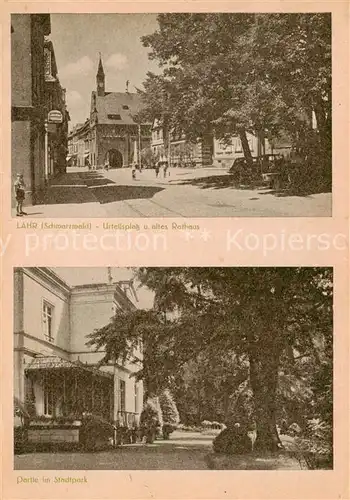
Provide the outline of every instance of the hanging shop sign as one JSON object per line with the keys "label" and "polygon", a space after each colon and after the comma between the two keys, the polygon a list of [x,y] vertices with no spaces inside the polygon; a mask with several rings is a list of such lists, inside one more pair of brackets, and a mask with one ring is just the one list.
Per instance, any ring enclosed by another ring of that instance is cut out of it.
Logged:
{"label": "hanging shop sign", "polygon": [[48,122],[51,123],[62,123],[63,121],[63,117],[61,111],[57,110],[51,110],[48,114]]}

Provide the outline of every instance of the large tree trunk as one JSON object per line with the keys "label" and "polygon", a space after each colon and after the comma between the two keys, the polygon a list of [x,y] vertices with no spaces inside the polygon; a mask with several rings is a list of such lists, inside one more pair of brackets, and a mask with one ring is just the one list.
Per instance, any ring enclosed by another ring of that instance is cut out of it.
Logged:
{"label": "large tree trunk", "polygon": [[276,395],[278,376],[279,354],[272,348],[268,356],[265,348],[262,353],[255,351],[250,354],[250,380],[254,398],[257,435],[254,447],[255,451],[276,451],[280,442],[276,427]]}
{"label": "large tree trunk", "polygon": [[240,139],[241,141],[245,159],[246,159],[248,165],[251,169],[253,166],[253,161],[247,137],[246,132],[243,128],[239,132]]}

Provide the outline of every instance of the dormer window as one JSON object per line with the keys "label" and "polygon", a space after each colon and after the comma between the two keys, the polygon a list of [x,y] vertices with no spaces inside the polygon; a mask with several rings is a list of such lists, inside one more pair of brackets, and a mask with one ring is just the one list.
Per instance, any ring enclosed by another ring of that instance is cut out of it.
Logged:
{"label": "dormer window", "polygon": [[123,105],[122,108],[124,110],[129,110],[129,106],[127,105]]}
{"label": "dormer window", "polygon": [[121,120],[121,118],[120,114],[109,114],[107,115],[108,119],[115,120]]}

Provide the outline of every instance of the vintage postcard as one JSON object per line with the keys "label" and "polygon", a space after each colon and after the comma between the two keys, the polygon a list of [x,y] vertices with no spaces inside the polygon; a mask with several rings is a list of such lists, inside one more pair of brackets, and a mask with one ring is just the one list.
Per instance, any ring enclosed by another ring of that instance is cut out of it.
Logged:
{"label": "vintage postcard", "polygon": [[348,240],[349,166],[349,7],[347,2],[185,2],[25,3],[8,1],[1,6],[2,49],[1,136],[1,233],[2,431],[1,496],[5,499],[349,499],[349,244]]}
{"label": "vintage postcard", "polygon": [[330,12],[269,14],[248,12],[200,14],[186,13],[71,14],[11,14],[11,42],[12,216],[59,217],[167,217],[330,217],[332,213],[332,18]]}

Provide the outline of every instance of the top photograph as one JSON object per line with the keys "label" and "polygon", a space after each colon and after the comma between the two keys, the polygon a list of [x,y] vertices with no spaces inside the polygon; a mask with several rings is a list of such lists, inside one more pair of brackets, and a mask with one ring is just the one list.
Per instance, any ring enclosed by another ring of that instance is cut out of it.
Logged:
{"label": "top photograph", "polygon": [[332,217],[332,30],[330,13],[147,13],[143,14],[11,14],[11,126],[12,216],[25,218],[254,217]]}

